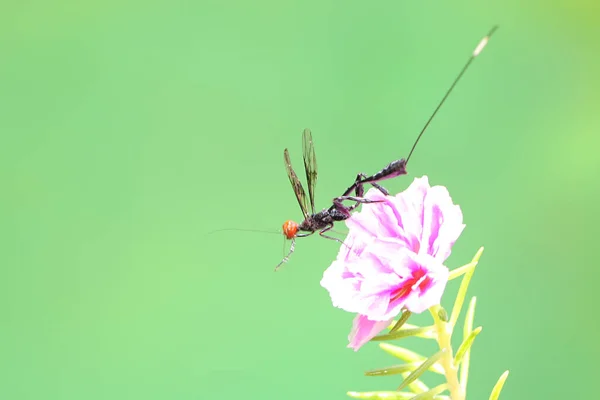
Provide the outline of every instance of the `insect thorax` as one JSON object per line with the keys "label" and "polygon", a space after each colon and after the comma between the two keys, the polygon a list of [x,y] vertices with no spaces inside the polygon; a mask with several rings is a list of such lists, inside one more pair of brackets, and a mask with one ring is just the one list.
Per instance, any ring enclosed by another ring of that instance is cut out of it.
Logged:
{"label": "insect thorax", "polygon": [[346,218],[345,217],[341,218],[341,213],[337,212],[337,210],[331,210],[325,209],[321,211],[310,216],[303,221],[299,226],[299,230],[313,232],[324,228],[336,221],[339,221]]}

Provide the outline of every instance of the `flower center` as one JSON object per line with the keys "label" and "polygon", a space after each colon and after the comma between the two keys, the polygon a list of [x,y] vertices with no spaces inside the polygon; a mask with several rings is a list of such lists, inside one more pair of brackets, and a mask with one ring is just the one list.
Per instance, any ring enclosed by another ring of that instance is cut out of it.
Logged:
{"label": "flower center", "polygon": [[410,292],[416,290],[424,291],[430,283],[431,278],[427,276],[424,270],[420,269],[414,271],[411,277],[402,282],[400,286],[391,292],[391,296],[390,301],[391,302],[407,297]]}

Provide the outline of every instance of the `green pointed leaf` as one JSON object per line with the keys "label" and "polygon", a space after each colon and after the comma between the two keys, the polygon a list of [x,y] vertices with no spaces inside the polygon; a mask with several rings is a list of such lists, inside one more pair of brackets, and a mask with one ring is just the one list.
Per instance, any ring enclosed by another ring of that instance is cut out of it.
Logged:
{"label": "green pointed leaf", "polygon": [[448,280],[452,280],[457,278],[463,275],[468,272],[476,266],[478,264],[475,262],[471,262],[467,264],[450,271]]}
{"label": "green pointed leaf", "polygon": [[[407,323],[405,323],[402,327],[406,329],[409,329],[418,328],[419,326]],[[394,329],[393,328],[398,321],[396,320],[392,320],[390,324],[387,327],[388,330]]]}
{"label": "green pointed leaf", "polygon": [[404,380],[397,390],[399,391],[406,387],[410,383],[418,378],[427,370],[434,364],[439,360],[446,351],[444,348],[426,360],[416,369],[407,377]]}
{"label": "green pointed leaf", "polygon": [[[429,390],[429,388],[425,383],[418,379],[415,380],[408,384],[408,388],[414,393],[417,394],[425,392]],[[409,373],[403,373],[402,376],[405,379],[411,374]]]}
{"label": "green pointed leaf", "polygon": [[[456,299],[454,304],[449,322],[452,327],[455,325],[459,315],[462,308],[469,284],[475,270],[475,266],[472,269],[466,272],[462,279]],[[483,251],[483,247],[481,247],[474,257],[472,263],[477,264],[481,255]]]}
{"label": "green pointed leaf", "polygon": [[470,335],[462,342],[457,351],[454,360],[454,365],[458,366],[462,362],[463,357],[466,353],[471,347],[473,342],[476,337],[481,331],[483,327],[479,327],[472,331]]}
{"label": "green pointed leaf", "polygon": [[407,328],[406,327],[395,332],[376,336],[370,340],[373,341],[378,341],[400,339],[405,337],[414,336],[426,338],[435,338],[434,334],[434,330],[432,326],[427,327]]}
{"label": "green pointed leaf", "polygon": [[400,374],[406,372],[410,372],[416,369],[420,364],[418,363],[408,363],[406,364],[396,365],[377,369],[366,371],[365,374],[367,376],[384,376]]}
{"label": "green pointed leaf", "polygon": [[471,333],[473,329],[473,325],[474,317],[476,302],[476,298],[475,296],[471,298],[471,300],[467,309],[464,326],[463,331],[463,339],[467,338]]}
{"label": "green pointed leaf", "polygon": [[[463,331],[463,340],[465,340],[471,333],[473,329],[473,323],[475,311],[476,303],[476,297],[472,297],[467,309]],[[470,349],[467,349],[463,357],[460,370],[460,384],[464,393],[466,393],[467,387],[468,377],[470,362]]]}
{"label": "green pointed leaf", "polygon": [[400,318],[393,327],[390,331],[390,333],[392,333],[400,329],[406,322],[412,313],[410,311],[406,310],[404,310]]}
{"label": "green pointed leaf", "polygon": [[349,397],[360,399],[388,400],[398,400],[411,399],[414,397],[414,393],[408,392],[386,391],[380,391],[376,392],[346,392]]}
{"label": "green pointed leaf", "polygon": [[[394,356],[408,363],[420,363],[424,361],[426,357],[404,348],[387,343],[380,343],[379,345],[381,349]],[[443,368],[437,363],[430,368],[430,371],[440,374],[444,374]]]}
{"label": "green pointed leaf", "polygon": [[489,400],[497,400],[499,397],[501,391],[506,380],[508,376],[509,372],[507,369],[501,376],[495,385],[493,389],[489,398]]}
{"label": "green pointed leaf", "polygon": [[448,385],[446,383],[438,386],[426,392],[418,394],[418,395],[412,398],[412,400],[429,400],[436,399],[438,394],[439,394],[446,390]]}
{"label": "green pointed leaf", "polygon": [[421,362],[426,359],[426,357],[410,350],[394,345],[385,342],[379,344],[379,347],[386,352],[406,362]]}

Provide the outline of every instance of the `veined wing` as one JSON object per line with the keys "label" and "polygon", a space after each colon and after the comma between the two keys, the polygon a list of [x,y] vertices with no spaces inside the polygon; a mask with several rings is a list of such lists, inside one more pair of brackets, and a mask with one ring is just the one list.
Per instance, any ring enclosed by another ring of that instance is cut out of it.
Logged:
{"label": "veined wing", "polygon": [[305,219],[309,216],[308,209],[308,204],[305,192],[302,185],[293,169],[289,155],[288,151],[286,148],[284,151],[284,160],[287,173],[289,179],[293,188],[295,195],[302,210]]}
{"label": "veined wing", "polygon": [[310,201],[311,211],[313,214],[315,213],[314,198],[317,179],[317,166],[314,145],[311,132],[309,129],[305,129],[303,133],[303,156],[308,188]]}

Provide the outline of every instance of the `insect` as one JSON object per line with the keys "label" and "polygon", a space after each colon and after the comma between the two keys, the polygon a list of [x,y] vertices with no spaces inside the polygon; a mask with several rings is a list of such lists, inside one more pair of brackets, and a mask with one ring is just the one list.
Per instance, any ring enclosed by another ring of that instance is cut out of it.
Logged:
{"label": "insect", "polygon": [[[309,236],[318,231],[320,236],[343,243],[340,239],[325,234],[333,228],[335,222],[349,219],[352,211],[361,204],[376,202],[364,198],[364,187],[367,183],[376,188],[386,195],[390,194],[378,182],[407,174],[406,166],[422,136],[454,88],[473,61],[481,52],[497,28],[495,25],[490,31],[479,43],[425,124],[415,141],[407,157],[393,161],[378,172],[370,176],[363,173],[358,174],[353,184],[340,196],[333,199],[333,205],[315,213],[314,202],[314,197],[317,178],[317,165],[312,135],[310,129],[305,129],[303,133],[303,158],[309,195],[308,199],[302,184],[293,169],[287,148],[284,151],[284,161],[287,174],[304,217],[303,221],[299,224],[291,220],[286,221],[283,225],[283,235],[292,242],[288,253],[274,269],[277,270],[288,261],[295,249],[295,238]],[[347,207],[343,201],[351,201],[355,203]]]}

